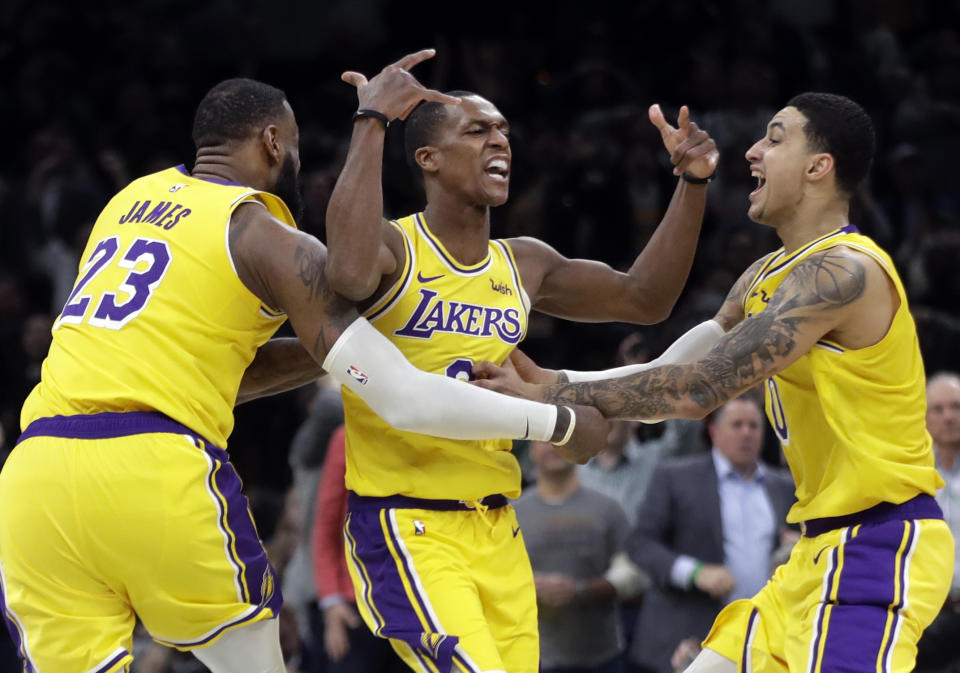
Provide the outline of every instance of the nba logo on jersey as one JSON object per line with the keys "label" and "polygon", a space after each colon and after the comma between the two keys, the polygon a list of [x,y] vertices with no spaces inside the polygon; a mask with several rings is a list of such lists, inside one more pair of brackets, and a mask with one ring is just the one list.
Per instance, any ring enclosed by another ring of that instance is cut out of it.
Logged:
{"label": "nba logo on jersey", "polygon": [[413,521],[415,531],[415,535],[421,536],[425,534],[425,525],[422,521],[418,520]]}
{"label": "nba logo on jersey", "polygon": [[358,382],[361,384],[365,384],[370,379],[367,375],[357,368],[352,365],[348,367],[347,373]]}
{"label": "nba logo on jersey", "polygon": [[190,186],[186,183],[178,183],[169,188],[169,192],[174,193],[185,187]]}

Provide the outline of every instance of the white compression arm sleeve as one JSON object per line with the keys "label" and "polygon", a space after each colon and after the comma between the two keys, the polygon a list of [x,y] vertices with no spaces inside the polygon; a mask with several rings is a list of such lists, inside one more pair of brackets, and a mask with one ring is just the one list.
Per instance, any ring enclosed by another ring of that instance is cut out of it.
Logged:
{"label": "white compression arm sleeve", "polygon": [[558,407],[498,394],[449,377],[429,373],[416,368],[405,358],[399,349],[373,327],[366,319],[361,317],[352,323],[334,344],[323,363],[323,367],[332,377],[355,393],[384,420],[396,429],[454,439],[492,439],[496,438],[550,440],[556,425]]}
{"label": "white compression arm sleeve", "polygon": [[725,332],[716,320],[710,320],[701,323],[690,329],[675,341],[661,356],[650,362],[597,371],[579,371],[563,370],[571,382],[584,382],[623,377],[665,365],[686,364],[695,361],[710,351],[713,346]]}

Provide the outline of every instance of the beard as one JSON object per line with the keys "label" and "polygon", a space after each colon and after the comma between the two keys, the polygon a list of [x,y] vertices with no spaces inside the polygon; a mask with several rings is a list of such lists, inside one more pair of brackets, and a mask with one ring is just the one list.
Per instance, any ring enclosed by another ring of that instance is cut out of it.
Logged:
{"label": "beard", "polygon": [[299,177],[291,157],[288,153],[283,160],[280,174],[272,189],[271,193],[283,200],[293,215],[295,222],[300,223],[304,210],[304,202],[301,194]]}

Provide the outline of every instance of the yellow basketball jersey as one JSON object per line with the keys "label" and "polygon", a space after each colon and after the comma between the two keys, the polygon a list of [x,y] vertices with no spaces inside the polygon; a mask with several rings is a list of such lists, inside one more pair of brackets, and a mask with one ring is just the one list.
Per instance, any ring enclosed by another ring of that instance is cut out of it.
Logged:
{"label": "yellow basketball jersey", "polygon": [[[391,223],[401,232],[407,257],[400,280],[364,314],[370,322],[402,351],[414,365],[425,371],[467,380],[474,362],[486,360],[500,364],[525,335],[529,302],[524,292],[510,246],[501,240],[490,241],[487,258],[474,266],[465,266],[456,261],[429,229],[421,213]],[[498,492],[514,498],[520,493],[520,470],[508,440],[467,441],[442,439],[393,429],[361,400],[344,387],[343,392],[346,422],[346,486],[363,496],[401,495],[434,499],[475,500]]]}
{"label": "yellow basketball jersey", "polygon": [[914,323],[910,314],[904,288],[889,256],[870,239],[862,235],[852,225],[823,236],[788,256],[782,248],[768,257],[744,295],[744,309],[747,316],[762,312],[782,281],[799,262],[814,253],[837,246],[845,246],[872,256],[892,279],[901,303],[885,336],[873,346],[851,350],[821,339],[808,353],[765,383],[766,413],[779,438],[797,486],[797,501],[786,518],[791,522],[855,513],[884,501],[899,504],[923,492],[932,495],[943,484],[934,467],[931,439],[925,428],[925,376]]}
{"label": "yellow basketball jersey", "polygon": [[131,411],[160,411],[223,448],[234,424],[233,409],[240,381],[257,350],[283,322],[286,316],[262,305],[237,277],[227,242],[229,219],[237,206],[249,200],[264,205],[278,219],[295,227],[290,211],[279,198],[238,184],[195,179],[180,166],[137,179],[113,197],[97,219],[82,258],[77,282],[53,328],[53,343],[42,367],[41,381],[28,396],[21,413],[21,427],[40,417]]}

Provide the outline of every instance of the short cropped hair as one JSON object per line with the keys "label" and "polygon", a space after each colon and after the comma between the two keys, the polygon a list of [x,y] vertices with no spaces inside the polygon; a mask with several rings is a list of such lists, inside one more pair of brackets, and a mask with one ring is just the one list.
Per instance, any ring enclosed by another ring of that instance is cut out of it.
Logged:
{"label": "short cropped hair", "polygon": [[197,108],[192,131],[193,140],[197,148],[223,144],[235,140],[243,140],[281,116],[286,96],[283,91],[265,83],[245,78],[235,78],[220,82],[207,92]]}
{"label": "short cropped hair", "polygon": [[[423,174],[416,160],[415,155],[417,150],[432,143],[436,130],[446,117],[446,104],[428,101],[421,101],[406,119],[404,131],[404,145],[407,162],[417,177]],[[446,95],[457,97],[477,96],[478,94],[463,90],[446,91]]]}
{"label": "short cropped hair", "polygon": [[860,105],[848,98],[835,94],[806,92],[793,97],[787,104],[798,109],[807,119],[804,130],[809,146],[816,151],[829,153],[834,157],[837,187],[848,196],[852,195],[868,173],[873,159],[875,144],[874,128],[869,116]]}

